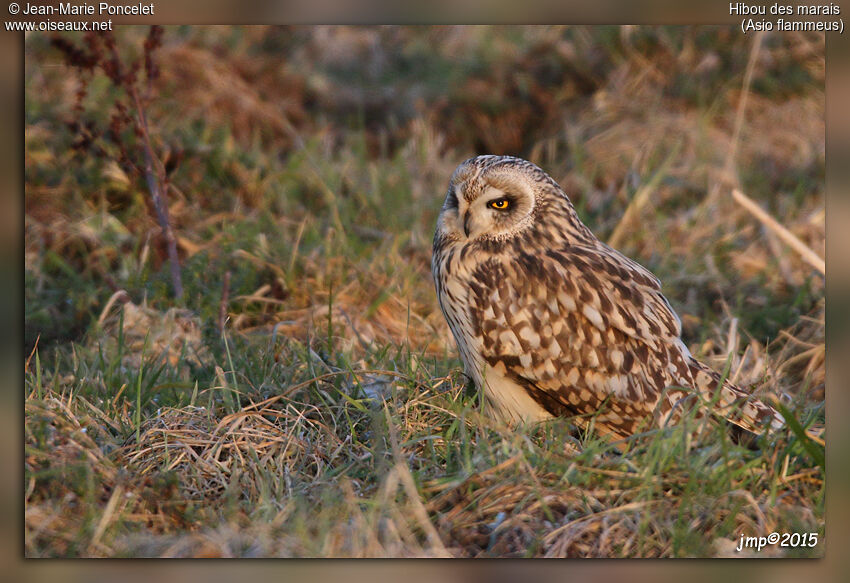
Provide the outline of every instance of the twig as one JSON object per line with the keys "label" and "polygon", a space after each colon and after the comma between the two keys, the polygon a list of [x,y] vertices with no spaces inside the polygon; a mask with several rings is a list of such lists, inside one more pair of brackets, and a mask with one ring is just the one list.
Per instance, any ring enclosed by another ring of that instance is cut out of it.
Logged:
{"label": "twig", "polygon": [[352,320],[346,312],[346,311],[340,308],[341,313],[348,323],[355,335],[359,343],[365,352],[369,350],[369,345],[363,338],[357,329],[355,325]]}
{"label": "twig", "polygon": [[742,94],[737,108],[732,140],[724,165],[724,172],[737,183],[738,181],[734,165],[740,139],[740,135],[742,128],[744,119],[744,115],[747,103],[754,69],[763,39],[763,33],[755,33],[743,81]]}
{"label": "twig", "polygon": [[227,307],[229,300],[229,288],[231,276],[231,271],[229,270],[225,272],[222,285],[222,291],[219,309],[219,316],[218,323],[220,332],[224,331],[227,315]]}
{"label": "twig", "polygon": [[98,319],[98,325],[101,326],[107,317],[110,310],[117,300],[124,304],[128,303],[131,299],[129,295],[125,290],[121,289],[112,294],[107,302]]}
{"label": "twig", "polygon": [[413,511],[420,526],[425,532],[427,538],[433,550],[438,557],[449,558],[453,556],[445,547],[436,529],[431,522],[426,509],[421,500],[414,481],[409,469],[404,462],[398,461],[394,467],[394,471],[399,478],[409,499],[413,506]]}
{"label": "twig", "polygon": [[734,187],[740,185],[735,164],[735,159],[737,155],[739,142],[744,120],[744,116],[750,90],[754,68],[761,45],[763,33],[756,32],[751,47],[748,61],[743,80],[740,99],[737,107],[732,137],[719,180],[715,182],[701,205],[704,213],[708,201],[717,201],[722,184]]}
{"label": "twig", "polygon": [[[139,97],[138,72],[143,60],[122,61],[115,36],[109,31],[100,35],[90,32],[84,36],[84,48],[79,48],[69,41],[59,36],[53,36],[52,44],[65,54],[66,63],[79,71],[82,84],[78,92],[74,110],[79,117],[84,113],[82,99],[86,92],[87,84],[97,66],[116,88],[123,91],[123,96],[115,98],[107,133],[97,131],[95,123],[79,119],[72,120],[69,125],[79,135],[74,147],[80,150],[90,149],[99,157],[109,158],[110,154],[99,141],[108,137],[119,150],[115,160],[128,174],[144,175],[159,225],[166,243],[175,298],[182,297],[183,291],[176,237],[169,221],[167,199],[168,183],[167,172],[160,158],[155,155],[145,113],[145,104],[149,102],[154,80],[158,74],[158,66],[152,55],[160,44],[163,32],[160,26],[152,26],[145,41],[143,59],[147,84],[144,98]],[[128,125],[134,130],[135,138],[131,143],[123,136],[123,131]],[[118,292],[118,287],[106,273],[104,277],[112,289]],[[143,169],[137,162],[138,155],[143,158]],[[135,108],[135,117],[128,112]],[[132,145],[132,155],[127,149]],[[127,98],[131,105],[124,102]]]}
{"label": "twig", "polygon": [[36,352],[37,351],[40,338],[40,333],[37,337],[32,350],[25,363],[25,367],[24,372],[28,371],[31,359]]}
{"label": "twig", "polygon": [[439,557],[453,557],[444,545],[436,529],[429,518],[428,513],[421,499],[414,480],[406,463],[403,459],[394,426],[388,408],[384,407],[385,414],[391,445],[396,463],[392,471],[398,476],[413,507],[413,512],[417,521],[424,532],[432,548]]}
{"label": "twig", "polygon": [[[182,279],[177,251],[177,242],[168,217],[168,208],[165,199],[165,190],[166,178],[164,168],[159,160],[153,154],[144,110],[135,87],[131,86],[130,93],[137,110],[138,124],[142,139],[145,163],[144,172],[149,191],[152,197],[158,221],[166,241],[173,287],[176,299],[182,297],[183,293]],[[159,162],[156,174],[154,172],[154,159]]]}
{"label": "twig", "polygon": [[751,199],[737,189],[733,189],[732,194],[734,199],[742,206],[757,218],[761,223],[795,251],[800,254],[803,260],[825,275],[825,262],[812,250],[808,247],[797,237],[774,219]]}
{"label": "twig", "polygon": [[727,337],[726,354],[727,359],[729,356],[737,351],[738,341],[738,335],[737,331],[738,325],[738,318],[733,317],[730,322],[730,325]]}
{"label": "twig", "polygon": [[124,488],[119,483],[115,488],[107,503],[106,507],[97,525],[90,544],[90,552],[96,549],[100,544],[100,540],[109,524],[112,520],[118,503],[124,495]]}

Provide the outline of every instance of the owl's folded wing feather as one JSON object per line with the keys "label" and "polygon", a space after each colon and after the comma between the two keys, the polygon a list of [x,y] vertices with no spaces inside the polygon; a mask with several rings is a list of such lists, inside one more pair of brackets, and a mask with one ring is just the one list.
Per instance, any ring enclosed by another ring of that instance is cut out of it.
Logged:
{"label": "owl's folded wing feather", "polygon": [[[470,288],[472,322],[482,343],[482,357],[492,368],[524,386],[540,405],[555,415],[595,416],[597,427],[621,437],[634,433],[647,418],[661,424],[696,387],[705,393],[716,387],[720,377],[693,359],[680,339],[681,323],[660,291],[660,283],[649,271],[601,243],[598,247],[572,246],[531,254],[522,252],[510,262],[494,259],[477,267]],[[752,410],[753,423],[730,419],[750,431],[770,408],[758,403],[764,410]],[[731,384],[724,401],[747,396]]]}

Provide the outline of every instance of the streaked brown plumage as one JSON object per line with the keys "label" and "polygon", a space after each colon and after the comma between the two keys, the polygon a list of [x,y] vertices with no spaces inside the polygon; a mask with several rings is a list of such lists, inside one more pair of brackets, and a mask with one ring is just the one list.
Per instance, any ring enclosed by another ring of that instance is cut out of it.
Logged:
{"label": "streaked brown plumage", "polygon": [[598,240],[579,219],[565,192],[542,169],[527,161],[514,157],[480,156],[463,162],[453,173],[434,237],[432,268],[439,302],[457,343],[467,373],[484,392],[486,408],[510,422],[536,422],[559,416],[573,416],[579,424],[593,416],[598,430],[619,439],[650,427],[676,421],[696,391],[707,401],[715,400],[715,413],[748,431],[760,432],[768,425],[781,428],[784,419],[772,408],[725,380],[716,394],[721,376],[692,357],[681,339],[681,323],[660,290],[659,280],[643,267]]}

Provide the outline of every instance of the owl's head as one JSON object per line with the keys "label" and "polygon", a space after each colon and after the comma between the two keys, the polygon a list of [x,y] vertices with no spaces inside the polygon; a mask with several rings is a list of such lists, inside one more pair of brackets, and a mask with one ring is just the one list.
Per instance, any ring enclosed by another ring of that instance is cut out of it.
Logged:
{"label": "owl's head", "polygon": [[438,222],[437,233],[451,238],[470,241],[481,240],[499,240],[512,237],[532,228],[540,229],[543,218],[552,213],[564,217],[574,218],[575,214],[565,193],[544,171],[532,163],[522,159],[508,156],[485,155],[469,159],[460,164],[451,177],[448,190]]}

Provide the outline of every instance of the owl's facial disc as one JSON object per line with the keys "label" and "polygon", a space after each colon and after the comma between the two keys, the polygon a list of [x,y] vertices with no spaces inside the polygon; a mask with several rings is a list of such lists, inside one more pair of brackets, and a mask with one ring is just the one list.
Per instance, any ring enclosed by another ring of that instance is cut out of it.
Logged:
{"label": "owl's facial disc", "polygon": [[516,159],[507,157],[481,156],[465,162],[456,169],[450,180],[449,188],[438,223],[438,231],[462,240],[472,241],[478,239],[502,239],[513,236],[534,224],[533,212],[536,205],[537,188],[535,180],[529,180],[522,168],[516,168]]}

